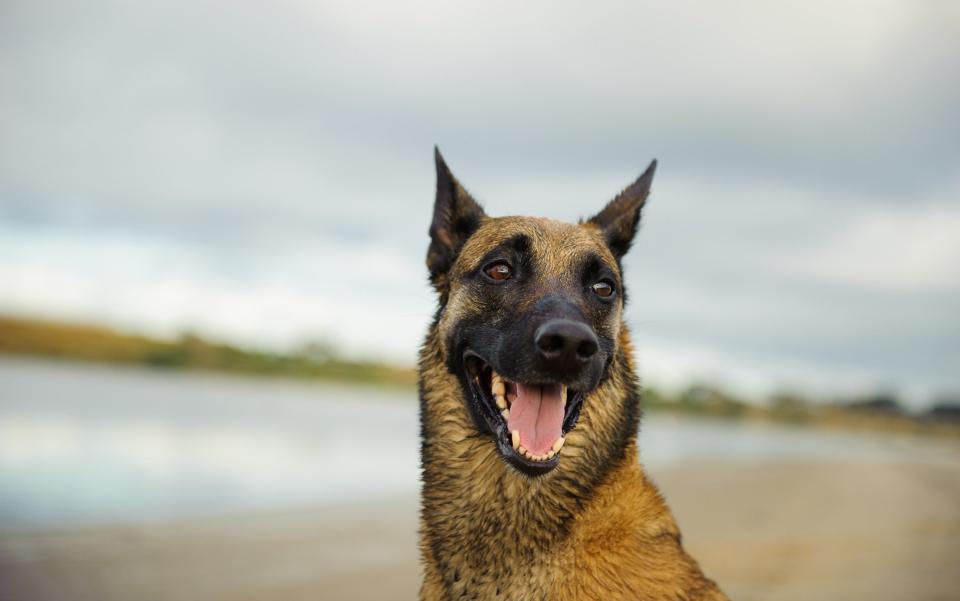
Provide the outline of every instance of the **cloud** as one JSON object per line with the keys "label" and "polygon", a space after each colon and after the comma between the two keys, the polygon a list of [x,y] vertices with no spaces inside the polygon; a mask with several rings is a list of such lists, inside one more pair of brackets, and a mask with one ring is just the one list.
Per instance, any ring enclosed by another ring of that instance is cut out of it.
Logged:
{"label": "cloud", "polygon": [[904,292],[945,291],[956,293],[960,285],[960,208],[938,207],[917,212],[909,208],[897,211],[883,210],[869,213],[850,225],[847,231],[835,234],[810,252],[782,257],[768,256],[770,270],[787,270],[798,276],[834,285],[859,286],[878,291]]}
{"label": "cloud", "polygon": [[508,177],[524,171],[637,169],[654,154],[673,169],[689,173],[779,179],[795,185],[872,191],[878,200],[939,185],[960,156],[960,124],[952,111],[960,96],[960,40],[950,29],[955,10],[946,4],[813,2],[791,7],[752,2],[712,6],[681,2],[653,6],[623,2],[603,9],[538,3],[473,7],[427,3],[375,9],[363,3],[282,3],[256,9],[208,2],[139,4],[100,2],[73,8],[30,2],[5,7],[3,71],[8,84],[0,94],[0,120],[5,134],[0,147],[3,201],[40,215],[158,221],[188,222],[198,212],[217,216],[269,206],[312,221],[354,217],[376,207],[387,220],[405,214],[389,201],[409,202],[430,185],[419,173],[429,164],[429,146],[438,141],[461,162],[482,166],[481,176]]}

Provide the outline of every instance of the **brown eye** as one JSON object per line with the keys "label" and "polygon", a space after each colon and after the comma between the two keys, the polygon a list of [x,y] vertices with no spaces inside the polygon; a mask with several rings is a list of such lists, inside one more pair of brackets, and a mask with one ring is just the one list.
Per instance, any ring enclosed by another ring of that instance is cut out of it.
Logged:
{"label": "brown eye", "polygon": [[608,298],[613,295],[614,290],[612,285],[610,282],[603,280],[592,285],[592,289],[594,293],[603,298]]}
{"label": "brown eye", "polygon": [[484,270],[485,274],[490,278],[496,281],[503,281],[509,279],[512,275],[511,267],[506,262],[495,262],[485,267]]}

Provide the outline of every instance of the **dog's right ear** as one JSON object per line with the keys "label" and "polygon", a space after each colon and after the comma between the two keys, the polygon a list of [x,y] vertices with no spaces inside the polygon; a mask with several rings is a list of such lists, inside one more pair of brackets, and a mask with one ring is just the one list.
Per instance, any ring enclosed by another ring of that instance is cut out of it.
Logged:
{"label": "dog's right ear", "polygon": [[431,240],[427,256],[427,261],[431,282],[440,293],[444,294],[447,285],[446,276],[467,239],[477,230],[486,215],[482,208],[467,192],[455,178],[446,164],[437,147],[434,147],[437,177],[436,196],[433,217],[429,232]]}

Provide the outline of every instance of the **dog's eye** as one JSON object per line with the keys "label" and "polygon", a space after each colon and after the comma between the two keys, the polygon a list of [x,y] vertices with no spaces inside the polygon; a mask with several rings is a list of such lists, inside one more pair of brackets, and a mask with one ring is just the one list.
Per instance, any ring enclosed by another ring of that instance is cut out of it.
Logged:
{"label": "dog's eye", "polygon": [[508,280],[512,275],[512,270],[509,264],[503,261],[498,261],[487,265],[483,270],[486,275],[493,280],[498,281]]}
{"label": "dog's eye", "polygon": [[606,280],[602,280],[590,286],[595,294],[603,298],[607,298],[611,297],[614,291],[613,284]]}

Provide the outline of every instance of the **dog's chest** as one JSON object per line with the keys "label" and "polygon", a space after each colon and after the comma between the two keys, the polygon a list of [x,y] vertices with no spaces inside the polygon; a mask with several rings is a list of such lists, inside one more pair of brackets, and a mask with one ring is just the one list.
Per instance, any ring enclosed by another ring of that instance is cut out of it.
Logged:
{"label": "dog's chest", "polygon": [[[451,599],[458,599],[528,601],[544,601],[554,598],[553,589],[558,581],[562,572],[555,558],[541,556],[524,560],[506,553],[498,557],[495,553],[485,565],[457,567],[447,581]],[[455,560],[450,563],[456,565],[461,563]],[[456,558],[461,561],[467,558]]]}
{"label": "dog's chest", "polygon": [[472,470],[453,470],[457,474],[471,474],[469,478],[461,478],[454,487],[430,487],[427,496],[431,500],[424,515],[432,553],[449,599],[506,599],[520,601],[554,599],[554,588],[574,561],[568,529],[576,520],[558,494],[546,485],[550,480],[533,482],[502,469],[492,473],[484,473],[491,466],[501,467],[499,462],[476,461],[477,468]]}

